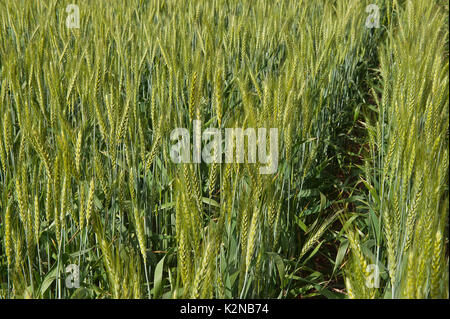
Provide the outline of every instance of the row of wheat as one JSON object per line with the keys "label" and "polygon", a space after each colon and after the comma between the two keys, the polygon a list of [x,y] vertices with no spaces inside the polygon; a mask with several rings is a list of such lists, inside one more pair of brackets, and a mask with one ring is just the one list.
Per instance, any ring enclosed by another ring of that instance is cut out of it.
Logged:
{"label": "row of wheat", "polygon": [[[380,262],[386,253],[393,297],[403,296],[403,290],[411,297],[429,296],[423,282],[432,287],[432,297],[445,292],[441,273],[445,272],[444,249],[448,211],[447,165],[448,161],[448,63],[444,56],[444,16],[415,2],[401,5],[379,0],[377,4],[386,27],[370,29],[366,25],[368,1],[225,1],[144,1],[79,1],[80,28],[69,28],[66,23],[68,1],[7,0],[0,2],[0,237],[0,297],[13,298],[230,298],[315,296],[342,297],[342,256],[331,247],[343,234],[337,222],[340,189],[348,184],[340,175],[354,124],[362,117],[358,111],[379,93],[369,91],[373,70],[380,60],[383,90],[377,116],[368,127],[371,151],[364,180],[370,187],[370,211],[378,218],[377,247],[388,247],[376,256]],[[192,134],[195,121],[200,121],[201,128],[278,128],[278,164],[276,174],[260,174],[261,164],[246,160],[242,163],[175,163],[171,157],[171,130],[184,127]],[[349,296],[373,296],[360,285],[366,268],[354,261],[355,270],[347,272],[347,289]],[[346,232],[353,251],[365,262],[356,233]],[[415,18],[423,14],[430,20],[426,26]],[[76,277],[77,285],[67,280]]]}
{"label": "row of wheat", "polygon": [[[362,181],[367,187],[369,195],[366,202],[371,227],[362,231],[356,228],[349,231],[349,239],[353,257],[348,267],[346,282],[349,295],[356,298],[382,297],[403,298],[448,298],[448,257],[446,253],[448,225],[448,198],[449,124],[448,30],[445,24],[446,15],[442,7],[435,3],[430,5],[420,1],[407,1],[404,7],[398,7],[398,25],[392,26],[386,43],[380,50],[380,72],[382,92],[374,92],[374,96],[379,96],[375,116],[368,117],[367,124],[370,148]],[[366,285],[366,279],[375,268],[380,276],[377,283]]]}

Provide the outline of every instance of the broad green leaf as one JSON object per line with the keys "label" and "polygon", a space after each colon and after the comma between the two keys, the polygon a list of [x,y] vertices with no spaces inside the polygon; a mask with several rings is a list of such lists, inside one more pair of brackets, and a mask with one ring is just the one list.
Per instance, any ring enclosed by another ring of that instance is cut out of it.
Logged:
{"label": "broad green leaf", "polygon": [[158,263],[155,269],[154,274],[154,281],[153,298],[155,299],[160,297],[161,292],[163,277],[163,271],[164,261],[166,256],[164,256]]}

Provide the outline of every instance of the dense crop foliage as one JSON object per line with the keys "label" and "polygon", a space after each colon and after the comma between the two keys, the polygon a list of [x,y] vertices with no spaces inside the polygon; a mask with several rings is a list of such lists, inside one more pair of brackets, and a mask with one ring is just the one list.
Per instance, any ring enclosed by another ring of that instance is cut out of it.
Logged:
{"label": "dense crop foliage", "polygon": [[[409,297],[448,297],[448,16],[448,4],[413,1],[363,1],[359,0],[277,1],[174,1],[73,1],[80,9],[80,28],[66,27],[68,1],[0,0],[0,298],[289,298],[323,296],[329,298]],[[195,121],[200,121],[202,130],[209,128],[278,128],[277,167],[275,174],[259,174],[263,164],[246,160],[241,163],[175,163],[171,156],[171,131],[185,127],[194,139]],[[375,2],[380,9],[380,28],[368,28],[366,7]],[[367,288],[368,264],[381,268],[380,288]],[[67,284],[69,264],[79,268],[79,288]]]}
{"label": "dense crop foliage", "polygon": [[[445,237],[448,230],[448,167],[449,153],[448,134],[449,130],[448,47],[448,28],[444,22],[445,16],[439,12],[439,7],[418,1],[408,2],[399,12],[399,25],[390,31],[388,41],[380,50],[380,75],[383,88],[377,101],[376,117],[368,120],[367,125],[371,152],[365,170],[365,176],[360,177],[370,193],[365,202],[370,228],[364,238],[358,239],[358,231],[348,233],[355,260],[349,270],[348,291],[356,297],[366,298],[380,295],[398,298],[448,298],[448,258],[445,254]],[[361,279],[369,259],[371,264],[379,264],[384,271],[385,284],[378,289],[367,289]]]}

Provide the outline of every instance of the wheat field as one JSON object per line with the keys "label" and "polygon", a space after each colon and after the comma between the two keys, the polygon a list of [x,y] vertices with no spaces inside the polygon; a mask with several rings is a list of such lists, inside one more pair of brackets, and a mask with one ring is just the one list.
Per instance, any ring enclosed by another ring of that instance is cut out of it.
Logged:
{"label": "wheat field", "polygon": [[[83,0],[0,0],[0,299],[27,298],[220,298],[449,298],[449,266],[448,243],[449,84],[448,1],[433,0],[319,0],[315,1],[159,0]],[[215,161],[206,162],[189,142],[188,161],[175,162],[173,131],[181,127],[195,143],[198,129],[224,135],[229,129],[258,130],[258,152],[270,154],[268,163],[250,159],[254,143],[249,141],[230,149],[248,155],[241,161],[225,161],[225,152],[214,148]],[[261,127],[278,133],[268,147],[259,140]],[[275,169],[263,174],[265,164]]]}

